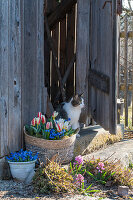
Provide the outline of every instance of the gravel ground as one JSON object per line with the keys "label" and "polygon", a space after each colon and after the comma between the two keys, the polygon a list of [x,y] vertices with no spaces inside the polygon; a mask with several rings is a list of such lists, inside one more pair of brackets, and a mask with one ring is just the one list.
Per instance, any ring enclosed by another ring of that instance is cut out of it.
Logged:
{"label": "gravel ground", "polygon": [[128,199],[133,199],[133,191],[130,191],[129,196],[128,198],[120,197],[117,194],[117,188],[109,189],[104,190],[106,189],[101,188],[101,186],[94,186],[93,190],[94,189],[101,189],[101,192],[97,194],[94,194],[93,197],[89,196],[75,195],[53,195],[45,195],[41,196],[38,194],[34,194],[32,185],[26,185],[23,183],[18,182],[11,180],[0,180],[0,199],[5,200],[3,199],[14,200],[34,200],[32,199],[38,200],[36,199],[43,200],[98,200],[102,199],[107,200],[112,200],[119,199],[117,200]]}

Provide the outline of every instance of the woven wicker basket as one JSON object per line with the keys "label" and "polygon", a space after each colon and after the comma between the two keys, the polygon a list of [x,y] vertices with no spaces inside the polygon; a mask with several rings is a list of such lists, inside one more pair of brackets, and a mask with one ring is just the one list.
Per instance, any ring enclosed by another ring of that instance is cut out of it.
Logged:
{"label": "woven wicker basket", "polygon": [[75,134],[68,138],[60,140],[48,140],[31,136],[26,133],[25,129],[24,127],[24,131],[25,139],[26,149],[32,151],[33,153],[37,153],[38,151],[40,160],[41,161],[45,163],[47,158],[50,159],[55,155],[58,155],[58,157],[57,159],[62,163],[67,163],[71,161],[73,157],[74,147],[74,146],[76,139],[76,134]]}

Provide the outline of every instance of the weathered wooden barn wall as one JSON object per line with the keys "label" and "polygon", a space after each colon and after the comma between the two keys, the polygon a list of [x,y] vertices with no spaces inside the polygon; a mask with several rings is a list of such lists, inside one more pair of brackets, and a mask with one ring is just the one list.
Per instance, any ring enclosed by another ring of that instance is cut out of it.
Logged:
{"label": "weathered wooden barn wall", "polygon": [[4,156],[11,151],[19,150],[22,144],[22,131],[24,124],[29,123],[39,110],[44,111],[46,107],[46,90],[44,87],[44,33],[44,19],[43,8],[44,0],[1,0],[0,3],[0,157]]}
{"label": "weathered wooden barn wall", "polygon": [[116,105],[117,99],[117,78],[118,60],[117,49],[118,45],[117,28],[117,1],[91,0],[90,9],[91,16],[90,21],[90,58],[89,81],[89,102],[90,112],[95,121],[102,126],[107,130],[108,130],[112,133],[116,133],[116,129],[117,109]]}

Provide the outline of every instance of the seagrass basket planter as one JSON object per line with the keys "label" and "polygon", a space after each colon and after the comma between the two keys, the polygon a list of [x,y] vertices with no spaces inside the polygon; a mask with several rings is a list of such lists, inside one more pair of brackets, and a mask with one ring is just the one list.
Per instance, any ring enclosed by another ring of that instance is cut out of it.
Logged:
{"label": "seagrass basket planter", "polygon": [[25,131],[25,127],[24,129],[25,142],[26,148],[29,152],[29,150],[36,154],[38,151],[38,156],[40,159],[40,161],[46,163],[47,158],[48,159],[50,159],[55,155],[57,155],[57,161],[64,164],[69,162],[73,159],[74,151],[74,146],[76,139],[76,135],[78,132],[78,130],[75,134],[68,138],[66,138],[59,140],[48,140],[28,135],[29,134]]}

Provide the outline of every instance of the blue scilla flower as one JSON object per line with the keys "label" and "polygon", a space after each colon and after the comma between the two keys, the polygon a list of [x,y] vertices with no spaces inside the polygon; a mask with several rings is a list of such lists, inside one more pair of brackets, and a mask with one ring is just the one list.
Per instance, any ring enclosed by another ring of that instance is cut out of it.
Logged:
{"label": "blue scilla flower", "polygon": [[72,120],[70,119],[72,118],[68,118],[68,121]]}

